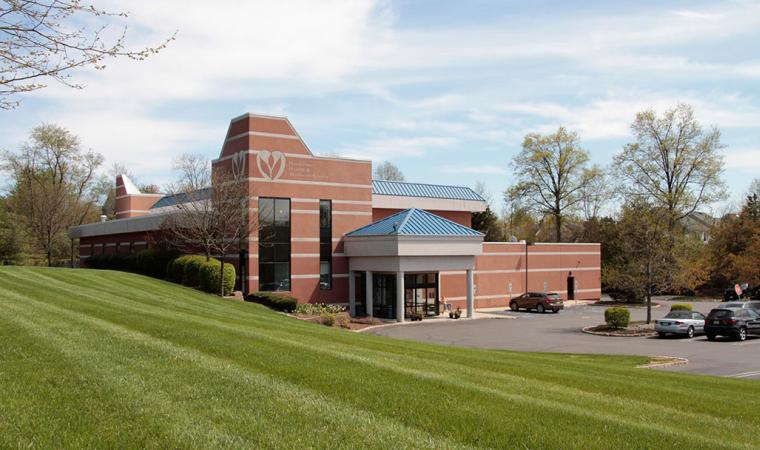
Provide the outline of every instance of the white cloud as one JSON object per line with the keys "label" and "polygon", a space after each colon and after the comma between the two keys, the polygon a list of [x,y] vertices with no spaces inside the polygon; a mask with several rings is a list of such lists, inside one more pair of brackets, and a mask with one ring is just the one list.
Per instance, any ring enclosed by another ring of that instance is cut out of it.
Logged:
{"label": "white cloud", "polygon": [[755,174],[756,177],[760,170],[760,148],[744,148],[732,149],[730,148],[725,151],[725,166],[728,172],[728,176],[731,177],[731,173],[736,171],[743,172],[751,172]]}
{"label": "white cloud", "polygon": [[493,165],[444,165],[439,167],[442,173],[459,174],[471,174],[494,175],[502,175],[507,173],[506,168]]}
{"label": "white cloud", "polygon": [[376,161],[391,159],[395,157],[416,157],[423,156],[431,150],[445,148],[453,146],[457,141],[454,137],[428,136],[418,137],[406,138],[401,137],[397,138],[387,138],[371,140],[364,144],[354,147],[349,147],[338,151],[342,156],[365,159],[371,159]]}

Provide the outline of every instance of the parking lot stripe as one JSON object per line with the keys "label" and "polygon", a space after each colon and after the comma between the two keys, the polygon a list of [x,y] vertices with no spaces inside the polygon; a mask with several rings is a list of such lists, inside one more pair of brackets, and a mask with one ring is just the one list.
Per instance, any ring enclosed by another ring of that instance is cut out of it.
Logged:
{"label": "parking lot stripe", "polygon": [[738,378],[742,378],[756,376],[760,376],[760,370],[756,370],[756,371],[745,372],[737,374],[732,375],[728,375],[727,377]]}

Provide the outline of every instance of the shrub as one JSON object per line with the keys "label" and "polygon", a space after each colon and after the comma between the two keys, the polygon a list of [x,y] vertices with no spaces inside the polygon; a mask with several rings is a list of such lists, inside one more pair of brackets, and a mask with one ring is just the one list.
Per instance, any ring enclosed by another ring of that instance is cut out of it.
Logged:
{"label": "shrub", "polygon": [[136,269],[137,271],[146,275],[158,278],[165,278],[167,266],[169,261],[174,258],[175,254],[174,254],[153,249],[144,249],[136,253]]}
{"label": "shrub", "polygon": [[294,297],[285,294],[272,292],[254,292],[247,296],[246,300],[249,301],[261,304],[276,310],[286,312],[293,312],[300,306]]}
{"label": "shrub", "polygon": [[[184,255],[168,261],[166,273],[168,279],[174,282],[184,284],[192,287],[196,287],[199,285],[198,276],[200,267],[206,262],[206,258],[204,256],[194,255]],[[185,281],[188,274],[188,267],[192,264],[193,268],[192,277],[193,284],[187,283]]]}
{"label": "shrub", "polygon": [[336,317],[334,314],[328,313],[324,313],[320,315],[320,322],[324,325],[332,327],[335,323]]}
{"label": "shrub", "polygon": [[349,315],[346,313],[343,313],[336,315],[336,321],[339,327],[346,329],[350,328],[350,325],[351,321]]}
{"label": "shrub", "polygon": [[[200,281],[201,289],[210,293],[219,293],[220,287],[220,275],[221,263],[217,260],[213,259],[203,264],[200,271]],[[236,275],[234,265],[225,262],[224,269],[224,282],[223,291],[224,295],[229,295],[233,292]]]}
{"label": "shrub", "polygon": [[85,265],[89,268],[96,269],[111,270],[132,271],[136,271],[136,256],[133,254],[128,254],[120,253],[122,254],[100,255],[94,255],[87,258]]}
{"label": "shrub", "polygon": [[335,304],[315,303],[317,304],[309,303],[304,303],[302,304],[298,304],[295,309],[295,312],[299,314],[310,315],[319,315],[323,313],[327,313],[338,314],[346,311],[346,308],[341,305]]}
{"label": "shrub", "polygon": [[693,308],[691,304],[673,304],[671,307],[671,311],[693,311]]}
{"label": "shrub", "polygon": [[623,328],[627,327],[630,321],[630,313],[627,308],[619,307],[613,307],[605,309],[605,320],[608,326],[614,328]]}
{"label": "shrub", "polygon": [[199,255],[189,255],[183,267],[183,276],[181,282],[183,285],[191,287],[196,287],[200,286],[200,275],[201,267],[207,262],[205,256]]}

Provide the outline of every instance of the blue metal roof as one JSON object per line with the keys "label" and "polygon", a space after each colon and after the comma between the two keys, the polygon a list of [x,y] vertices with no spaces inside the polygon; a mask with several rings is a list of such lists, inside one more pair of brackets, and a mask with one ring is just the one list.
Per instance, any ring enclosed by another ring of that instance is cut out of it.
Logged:
{"label": "blue metal roof", "polygon": [[421,209],[411,208],[392,215],[348,233],[348,237],[361,236],[399,235],[416,236],[483,236],[482,233]]}
{"label": "blue metal roof", "polygon": [[372,187],[373,194],[382,195],[436,198],[447,199],[481,201],[486,201],[469,187],[427,184],[379,180],[372,180]]}
{"label": "blue metal roof", "polygon": [[203,188],[190,193],[181,193],[163,197],[150,208],[155,209],[189,202],[190,201],[205,200],[210,198],[211,188]]}

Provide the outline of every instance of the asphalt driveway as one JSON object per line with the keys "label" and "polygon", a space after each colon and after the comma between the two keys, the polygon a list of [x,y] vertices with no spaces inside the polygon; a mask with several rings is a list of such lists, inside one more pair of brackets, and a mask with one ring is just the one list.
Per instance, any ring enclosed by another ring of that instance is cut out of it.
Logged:
{"label": "asphalt driveway", "polygon": [[[744,342],[736,342],[722,338],[710,343],[702,334],[690,340],[682,338],[634,337],[604,337],[585,334],[579,330],[583,327],[603,323],[604,307],[589,305],[571,307],[556,314],[540,314],[529,312],[512,312],[507,310],[498,313],[516,318],[515,320],[487,319],[453,321],[449,319],[431,320],[425,322],[378,328],[367,332],[393,337],[469,347],[545,352],[646,355],[650,356],[675,356],[689,359],[689,364],[661,369],[760,380],[760,337],[750,337]],[[706,314],[718,303],[706,302],[693,302],[694,309]],[[661,300],[662,307],[653,310],[653,318],[660,318],[670,310],[670,302]],[[646,312],[645,308],[632,308],[631,320],[644,320]]]}

